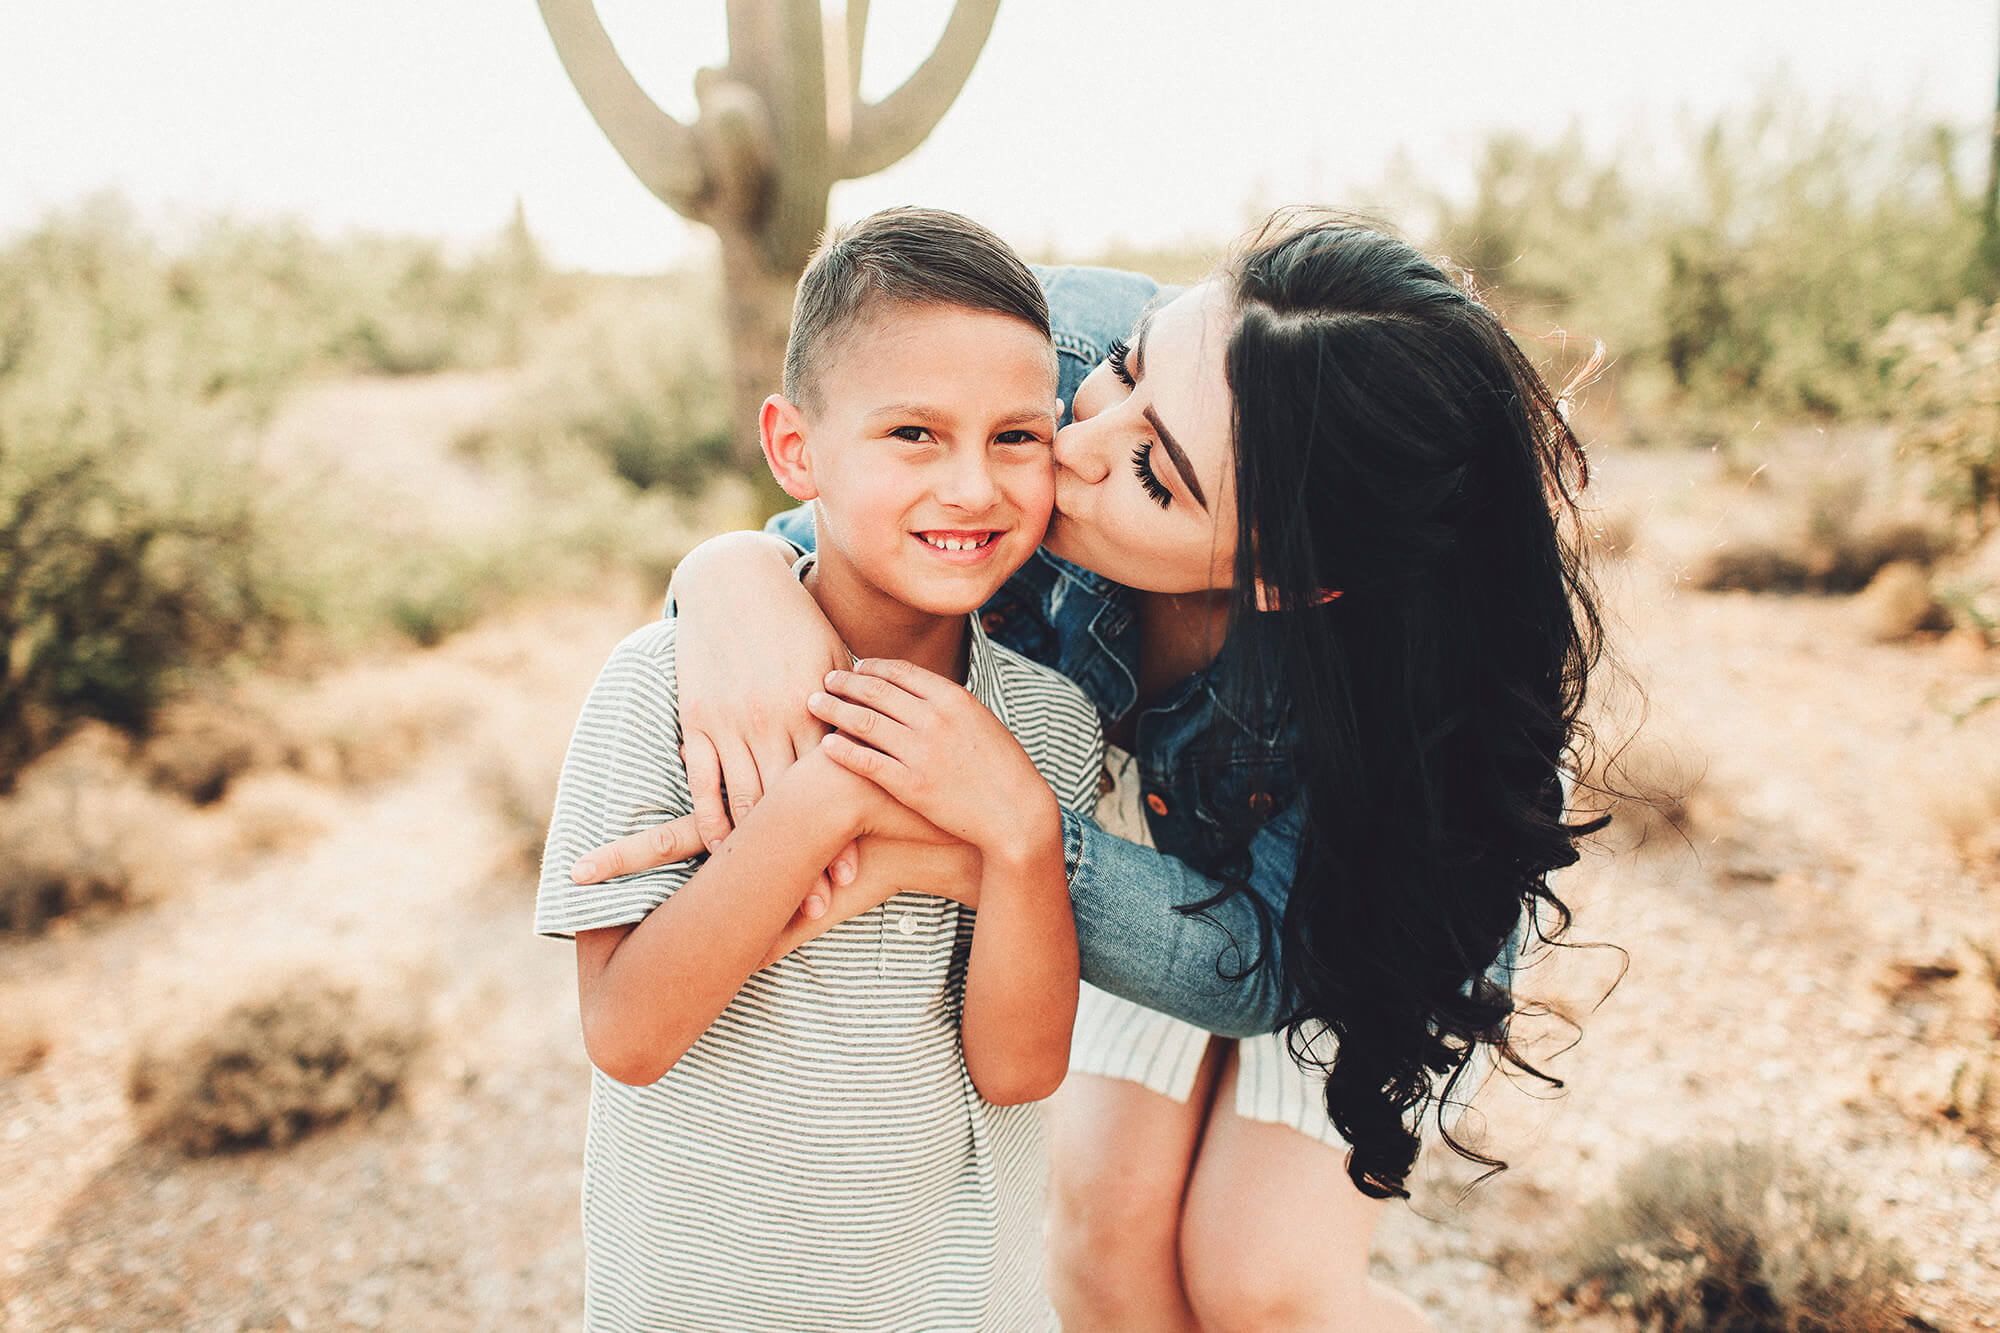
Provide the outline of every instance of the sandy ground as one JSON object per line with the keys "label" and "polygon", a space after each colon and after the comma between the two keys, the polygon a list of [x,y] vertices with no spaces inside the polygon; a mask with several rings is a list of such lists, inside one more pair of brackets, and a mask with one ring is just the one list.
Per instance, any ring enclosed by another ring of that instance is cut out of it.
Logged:
{"label": "sandy ground", "polygon": [[[611,644],[652,612],[651,590],[620,591],[595,602],[530,610],[373,672],[386,689],[402,670],[450,687],[464,707],[400,776],[371,786],[301,788],[299,821],[325,831],[266,857],[196,857],[184,888],[154,905],[0,943],[0,1006],[42,1014],[51,1042],[45,1060],[0,1082],[0,1321],[5,1329],[562,1329],[579,1324],[578,1174],[587,1090],[568,951],[529,933],[532,885],[497,791],[552,774],[570,717]],[[1549,1064],[1569,1085],[1554,1099],[1502,1084],[1481,1095],[1488,1145],[1514,1168],[1467,1192],[1474,1171],[1432,1152],[1412,1206],[1390,1209],[1377,1271],[1415,1295],[1447,1330],[1521,1330],[1545,1326],[1546,1263],[1582,1203],[1608,1189],[1618,1168],[1649,1145],[1732,1133],[1782,1139],[1855,1187],[1866,1219],[1916,1260],[1915,1307],[1938,1329],[2000,1328],[2000,1160],[1934,1112],[1939,1059],[1966,1048],[1956,989],[1904,984],[1908,966],[1964,960],[1966,940],[2000,943],[2000,875],[1963,864],[1940,827],[1940,802],[2000,753],[2000,708],[1975,705],[2000,690],[2000,655],[1929,641],[1871,643],[1847,601],[1694,594],[1678,579],[1687,551],[1641,546],[1613,575],[1621,649],[1651,699],[1652,726],[1701,777],[1684,837],[1589,857],[1560,886],[1579,911],[1577,937],[1620,945],[1630,970],[1591,1013],[1621,965],[1612,951],[1568,952],[1537,971],[1530,988],[1584,1014],[1581,1043]],[[305,964],[422,1000],[433,1034],[403,1098],[379,1118],[314,1135],[292,1148],[191,1161],[137,1140],[123,1088],[132,1053],[146,1040]],[[1606,489],[1669,527],[1684,464],[1610,467]],[[191,818],[222,835],[243,814],[233,797]],[[452,392],[483,401],[488,385],[461,381]]]}

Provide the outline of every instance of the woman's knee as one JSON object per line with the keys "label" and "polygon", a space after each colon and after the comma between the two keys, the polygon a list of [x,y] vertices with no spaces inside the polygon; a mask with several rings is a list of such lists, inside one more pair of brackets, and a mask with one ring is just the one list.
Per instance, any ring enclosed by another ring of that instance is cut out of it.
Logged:
{"label": "woman's knee", "polygon": [[1052,1165],[1048,1215],[1048,1270],[1051,1293],[1067,1329],[1190,1328],[1178,1270],[1177,1236],[1193,1145],[1199,1135],[1199,1107],[1180,1104],[1120,1081],[1074,1076],[1050,1105],[1049,1136]]}

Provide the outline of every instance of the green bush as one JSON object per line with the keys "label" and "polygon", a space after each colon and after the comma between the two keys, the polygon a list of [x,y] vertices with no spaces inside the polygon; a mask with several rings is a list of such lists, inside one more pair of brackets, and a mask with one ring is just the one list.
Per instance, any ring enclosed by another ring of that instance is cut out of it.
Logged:
{"label": "green bush", "polygon": [[525,368],[525,385],[510,416],[493,430],[463,442],[469,453],[516,458],[539,468],[578,454],[593,459],[635,489],[665,488],[681,494],[698,494],[712,474],[728,467],[731,403],[718,294],[711,283],[683,277],[629,281],[607,289],[585,314],[551,335]]}
{"label": "green bush", "polygon": [[[153,712],[192,672],[273,645],[290,625],[322,619],[329,591],[318,541],[272,494],[248,447],[288,386],[309,369],[400,371],[498,363],[518,356],[531,322],[545,318],[559,298],[518,218],[488,254],[448,263],[434,243],[365,236],[330,244],[291,224],[208,223],[172,252],[145,235],[116,200],[100,200],[46,223],[0,249],[0,639],[5,645],[5,695],[0,697],[0,784],[83,717],[142,731]],[[453,616],[449,598],[419,590],[407,615],[415,638],[435,637]]]}
{"label": "green bush", "polygon": [[2000,513],[2000,306],[1982,309],[1967,303],[1953,315],[1901,315],[1889,325],[1879,342],[1895,364],[1899,406],[1896,416],[1900,448],[1926,461],[1934,471],[1939,495],[1954,513],[1968,518],[1982,534]]}
{"label": "green bush", "polygon": [[1640,387],[1643,407],[1676,406],[1781,414],[1878,416],[1893,405],[1893,386],[1876,336],[1899,311],[1946,312],[1990,281],[1978,263],[1978,212],[1957,175],[1966,137],[1946,127],[1815,110],[1796,92],[1780,87],[1691,131],[1677,146],[1678,165],[1661,168],[1643,143],[1629,139],[1608,153],[1592,153],[1576,133],[1547,146],[1507,133],[1488,141],[1468,200],[1432,198],[1439,247],[1469,268],[1527,333],[1559,325],[1584,347],[1604,341],[1625,384]]}
{"label": "green bush", "polygon": [[1585,1309],[1610,1308],[1659,1333],[1889,1333],[1907,1328],[1898,1295],[1907,1267],[1896,1248],[1876,1238],[1855,1218],[1851,1193],[1803,1161],[1768,1145],[1710,1141],[1654,1148],[1621,1172],[1613,1197],[1588,1208],[1576,1225],[1569,1252],[1567,1298]]}

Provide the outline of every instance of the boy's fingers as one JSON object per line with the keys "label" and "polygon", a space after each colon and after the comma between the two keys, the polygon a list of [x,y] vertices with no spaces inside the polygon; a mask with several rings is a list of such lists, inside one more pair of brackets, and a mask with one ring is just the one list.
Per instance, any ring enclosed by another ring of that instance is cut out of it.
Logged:
{"label": "boy's fingers", "polygon": [[809,920],[816,920],[825,915],[831,904],[833,891],[827,875],[822,873],[817,879],[802,903],[801,910],[804,917]]}
{"label": "boy's fingers", "polygon": [[587,851],[571,868],[571,879],[578,884],[588,884],[689,859],[704,850],[693,815],[686,815]]}
{"label": "boy's fingers", "polygon": [[929,698],[937,686],[951,683],[941,676],[906,660],[894,658],[865,659],[856,665],[855,671],[866,677],[886,680],[920,698]]}
{"label": "boy's fingers", "polygon": [[903,785],[901,779],[910,771],[890,756],[836,732],[823,738],[821,745],[829,757],[842,767],[876,783],[891,795],[900,798],[898,789]]}
{"label": "boy's fingers", "polygon": [[925,702],[920,697],[881,677],[834,670],[825,677],[825,691],[864,705],[906,725],[914,725]]}
{"label": "boy's fingers", "polygon": [[711,851],[731,832],[731,825],[723,797],[723,779],[721,766],[714,747],[705,735],[694,733],[687,735],[682,748],[683,762],[692,797],[693,815],[702,845]]}
{"label": "boy's fingers", "polygon": [[909,728],[887,715],[827,693],[816,693],[808,697],[807,706],[815,716],[853,737],[864,740],[870,745],[893,752],[897,752],[908,738]]}

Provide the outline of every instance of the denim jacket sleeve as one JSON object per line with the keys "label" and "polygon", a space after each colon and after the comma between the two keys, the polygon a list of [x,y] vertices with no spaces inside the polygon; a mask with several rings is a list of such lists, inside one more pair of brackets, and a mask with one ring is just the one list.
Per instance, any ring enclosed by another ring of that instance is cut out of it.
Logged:
{"label": "denim jacket sleeve", "polygon": [[1303,804],[1295,802],[1259,830],[1252,841],[1249,889],[1269,912],[1264,913],[1242,893],[1196,915],[1173,909],[1209,899],[1224,887],[1173,856],[1108,834],[1087,818],[1065,810],[1062,819],[1083,978],[1091,984],[1225,1037],[1246,1037],[1277,1030],[1288,1007],[1274,937],[1266,939],[1264,922],[1281,920],[1303,830]]}

